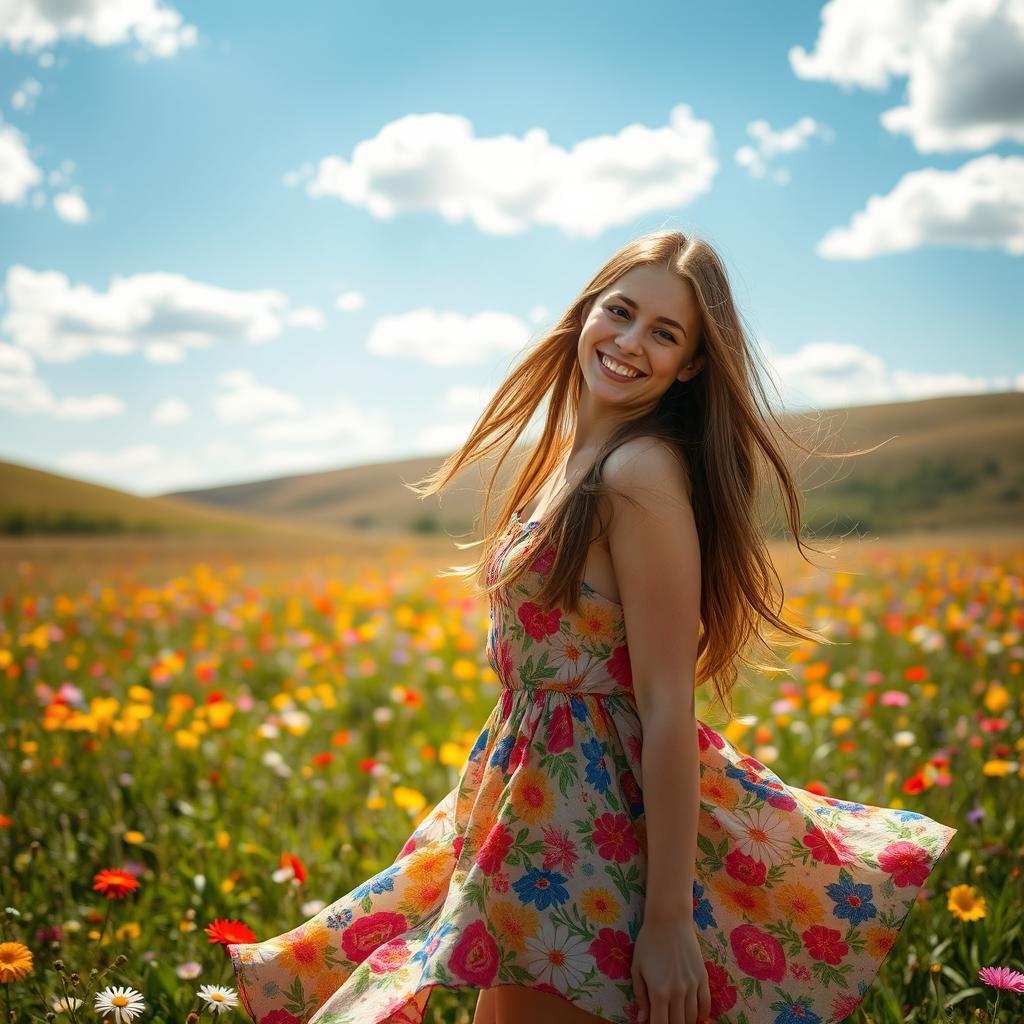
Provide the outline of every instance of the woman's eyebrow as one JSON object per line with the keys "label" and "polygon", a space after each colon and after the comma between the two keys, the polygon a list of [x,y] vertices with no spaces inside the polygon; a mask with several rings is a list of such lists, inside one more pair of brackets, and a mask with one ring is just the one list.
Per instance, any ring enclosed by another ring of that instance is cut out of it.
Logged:
{"label": "woman's eyebrow", "polygon": [[[686,329],[681,324],[674,320],[664,316],[656,317],[656,322],[663,322],[678,328],[687,337]],[[608,297],[617,296],[635,310],[639,308],[637,303],[620,292],[614,292]]]}

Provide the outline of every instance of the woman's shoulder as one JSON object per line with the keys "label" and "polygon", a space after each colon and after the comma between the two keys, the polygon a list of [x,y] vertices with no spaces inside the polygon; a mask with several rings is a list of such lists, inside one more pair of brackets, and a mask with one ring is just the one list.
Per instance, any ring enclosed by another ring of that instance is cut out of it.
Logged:
{"label": "woman's shoulder", "polygon": [[665,439],[656,436],[640,435],[622,442],[606,457],[602,469],[603,478],[613,491],[628,492],[661,493],[668,501],[673,498],[689,502],[691,494],[689,476],[682,453]]}

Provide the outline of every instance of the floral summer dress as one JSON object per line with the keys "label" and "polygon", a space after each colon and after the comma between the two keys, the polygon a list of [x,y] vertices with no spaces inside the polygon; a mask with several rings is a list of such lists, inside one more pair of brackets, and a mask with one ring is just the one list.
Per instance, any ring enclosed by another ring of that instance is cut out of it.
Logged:
{"label": "floral summer dress", "polygon": [[[392,864],[291,931],[263,941],[228,945],[242,1001],[256,1024],[421,1024],[431,987],[484,988],[514,983],[554,994],[609,1022],[635,1024],[638,1010],[630,975],[633,946],[643,919],[646,867],[646,840],[641,771],[642,730],[634,698],[622,607],[584,584],[580,614],[538,609],[530,597],[553,563],[554,549],[536,550],[532,527],[513,517],[487,571],[498,580],[514,555],[533,560],[526,576],[493,594],[486,654],[503,688],[462,769],[459,782],[414,829]],[[957,830],[917,813],[819,796],[784,783],[774,772],[699,722],[701,808],[692,911],[710,982],[712,1020],[727,1024],[833,1024],[855,1011],[894,943],[920,890]]]}

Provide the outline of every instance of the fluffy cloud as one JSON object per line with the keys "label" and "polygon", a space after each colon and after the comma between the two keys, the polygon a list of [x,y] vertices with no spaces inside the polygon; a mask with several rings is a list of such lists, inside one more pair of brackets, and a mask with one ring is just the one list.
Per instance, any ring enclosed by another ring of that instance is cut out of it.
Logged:
{"label": "fluffy cloud", "polygon": [[336,305],[338,309],[344,312],[352,312],[363,308],[365,301],[364,295],[360,292],[355,290],[347,290],[339,295],[336,301]]}
{"label": "fluffy cloud", "polygon": [[880,90],[889,86],[892,77],[907,77],[907,103],[884,112],[880,120],[890,132],[908,134],[920,152],[943,152],[984,149],[1003,141],[1024,141],[1024,0],[887,0],[883,3],[866,3],[861,0],[830,0],[821,10],[821,29],[813,53],[795,45],[789,52],[791,67],[800,78],[832,81],[847,89],[856,86]]}
{"label": "fluffy cloud", "polygon": [[15,204],[24,202],[29,190],[40,183],[43,177],[43,172],[34,162],[29,154],[25,136],[15,127],[3,121],[0,115],[0,203]]}
{"label": "fluffy cloud", "polygon": [[871,195],[864,210],[855,213],[848,226],[831,230],[817,246],[818,255],[830,259],[863,259],[891,252],[906,251],[928,245],[953,245],[984,249],[1000,248],[1013,255],[1024,255],[1024,157],[989,154],[975,159],[952,171],[927,169],[906,173],[888,195]]}
{"label": "fluffy cloud", "polygon": [[75,192],[58,193],[53,200],[55,210],[60,218],[68,223],[79,224],[87,222],[90,216],[88,205],[81,195]]}
{"label": "fluffy cloud", "polygon": [[278,290],[235,291],[192,280],[181,274],[157,272],[114,277],[107,291],[97,291],[86,285],[73,285],[65,274],[55,271],[39,271],[17,264],[8,269],[4,289],[8,309],[0,325],[15,343],[46,362],[66,362],[94,353],[122,355],[142,351],[152,362],[181,362],[189,348],[203,348],[220,341],[267,342],[280,336],[288,318],[288,298]]}
{"label": "fluffy cloud", "polygon": [[424,362],[436,366],[483,364],[496,353],[515,352],[528,343],[531,334],[525,324],[515,315],[496,312],[484,312],[469,316],[454,312],[441,312],[428,307],[401,314],[381,317],[373,325],[366,347],[371,354]]}
{"label": "fluffy cloud", "polygon": [[[754,141],[754,145],[745,145],[738,148],[735,154],[736,161],[747,169],[752,177],[761,178],[767,174],[771,161],[780,154],[787,154],[805,148],[810,139],[818,137],[829,143],[834,139],[834,133],[830,128],[809,116],[805,116],[785,129],[773,130],[769,122],[762,119],[751,121],[747,127],[747,133]],[[772,169],[772,181],[783,186],[790,181],[790,173],[786,168]]]}
{"label": "fluffy cloud", "polygon": [[10,102],[12,109],[28,113],[34,109],[35,101],[41,91],[41,84],[37,79],[27,78],[21,84],[12,94]]}
{"label": "fluffy cloud", "polygon": [[441,113],[410,114],[385,125],[375,137],[358,142],[350,159],[335,155],[323,156],[315,169],[307,166],[285,176],[286,184],[297,184],[307,177],[306,192],[312,197],[332,196],[366,209],[378,219],[391,219],[403,211],[432,210],[453,224],[469,220],[482,232],[495,235],[517,235],[536,225],[553,226],[571,237],[590,238],[655,211],[683,206],[709,190],[718,168],[712,124],[694,117],[691,107],[682,103],[671,110],[668,124],[655,128],[633,123],[616,132],[580,140],[568,149],[551,142],[543,128],[531,128],[521,137],[509,134],[478,138],[468,118]]}
{"label": "fluffy cloud", "polygon": [[416,443],[418,450],[424,453],[450,452],[462,444],[493,394],[493,388],[456,385],[447,389],[442,399],[442,407],[445,413],[458,417],[450,420],[430,422],[417,434]]}
{"label": "fluffy cloud", "polygon": [[54,45],[62,39],[80,39],[97,46],[111,46],[134,40],[139,44],[138,58],[174,56],[180,48],[194,45],[198,38],[195,26],[184,24],[182,15],[174,8],[154,0],[0,0],[0,42],[13,50],[34,52]]}
{"label": "fluffy cloud", "polygon": [[164,426],[176,425],[189,419],[191,415],[191,410],[188,404],[182,400],[174,398],[168,398],[160,401],[154,408],[151,419],[154,424]]}
{"label": "fluffy cloud", "polygon": [[167,454],[154,444],[135,444],[108,451],[81,449],[68,451],[57,459],[58,469],[75,477],[113,486],[141,495],[152,495],[192,485],[199,474],[199,467],[190,456]]}
{"label": "fluffy cloud", "polygon": [[221,374],[218,380],[220,390],[214,399],[214,408],[219,419],[224,423],[235,424],[255,422],[277,415],[296,415],[302,411],[302,402],[293,395],[266,385],[259,384],[248,370],[240,369]]}
{"label": "fluffy cloud", "polygon": [[827,342],[807,344],[795,353],[773,354],[766,350],[768,368],[788,409],[797,407],[830,408],[921,399],[946,395],[1024,390],[1024,373],[1013,378],[972,376],[958,371],[944,372],[908,370],[890,367],[883,358],[856,345]]}
{"label": "fluffy cloud", "polygon": [[46,382],[37,376],[35,363],[30,354],[19,348],[0,342],[0,408],[21,415],[39,414],[66,421],[89,421],[117,416],[124,412],[124,404],[119,397],[103,393],[84,396],[55,397]]}

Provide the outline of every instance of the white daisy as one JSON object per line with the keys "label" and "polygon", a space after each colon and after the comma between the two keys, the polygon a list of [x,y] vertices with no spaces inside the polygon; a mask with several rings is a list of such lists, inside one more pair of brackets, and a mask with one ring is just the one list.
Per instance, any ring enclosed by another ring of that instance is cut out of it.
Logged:
{"label": "white daisy", "polygon": [[563,925],[549,922],[544,923],[538,936],[527,941],[526,967],[538,981],[546,982],[563,991],[575,987],[580,981],[593,961],[588,951],[588,943],[586,939],[571,935]]}
{"label": "white daisy", "polygon": [[55,1013],[68,1013],[79,1008],[84,1001],[76,997],[61,997],[55,997],[51,1002],[51,1007]]}
{"label": "white daisy", "polygon": [[96,994],[95,998],[94,1007],[100,1016],[112,1015],[116,1024],[125,1024],[132,1021],[146,1007],[141,993],[133,988],[126,986],[111,986]]}
{"label": "white daisy", "polygon": [[770,868],[784,861],[790,838],[786,825],[782,817],[771,808],[762,804],[747,810],[734,812],[733,818],[737,824],[735,836],[737,847],[745,854],[757,861],[765,864]]}
{"label": "white daisy", "polygon": [[235,1008],[238,1004],[238,994],[233,988],[217,985],[203,985],[197,993],[201,999],[205,1000],[211,1011],[217,1014],[223,1013]]}

